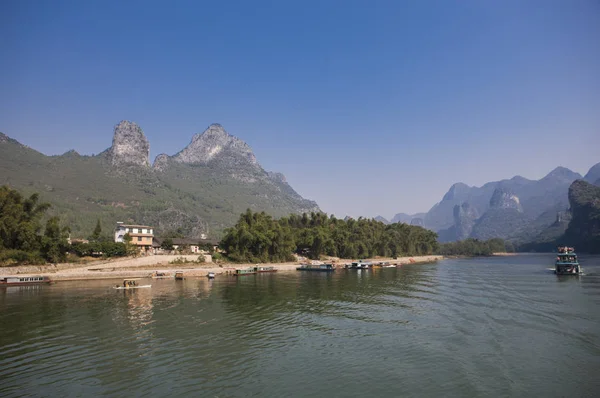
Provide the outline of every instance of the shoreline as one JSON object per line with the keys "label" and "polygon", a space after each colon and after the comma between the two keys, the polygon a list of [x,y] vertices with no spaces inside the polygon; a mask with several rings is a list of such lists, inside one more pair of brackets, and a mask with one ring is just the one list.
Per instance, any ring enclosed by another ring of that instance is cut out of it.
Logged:
{"label": "shoreline", "polygon": [[[65,281],[115,279],[134,278],[151,278],[151,274],[156,271],[168,273],[172,278],[175,271],[183,271],[185,277],[206,277],[208,272],[214,272],[216,276],[221,275],[226,275],[226,271],[233,272],[237,269],[244,269],[255,266],[258,264],[242,263],[224,263],[220,264],[212,263],[199,264],[195,263],[171,264],[162,256],[149,256],[155,258],[156,262],[144,263],[138,265],[132,264],[131,257],[123,260],[110,262],[102,261],[90,263],[83,265],[77,264],[63,265],[29,266],[11,267],[11,273],[4,273],[0,267],[0,274],[4,277],[15,276],[20,277],[39,276],[47,276],[54,282]],[[387,262],[399,266],[410,264],[419,264],[430,263],[444,259],[444,256],[434,255],[420,256],[388,258],[363,259],[363,262]],[[260,266],[274,266],[278,272],[294,272],[301,262],[295,261],[282,263],[261,263]],[[344,264],[358,260],[343,259],[333,261],[326,261],[333,263],[337,268],[341,268]],[[39,271],[31,270],[38,267]],[[188,256],[196,258],[198,256]]]}

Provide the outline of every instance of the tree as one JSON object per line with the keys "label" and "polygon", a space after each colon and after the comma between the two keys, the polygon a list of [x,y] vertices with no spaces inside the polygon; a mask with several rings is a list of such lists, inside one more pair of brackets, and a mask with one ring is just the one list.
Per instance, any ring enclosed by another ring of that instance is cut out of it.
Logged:
{"label": "tree", "polygon": [[53,263],[63,262],[66,258],[66,254],[69,248],[68,239],[69,228],[67,227],[60,228],[58,217],[52,217],[47,222],[41,246],[43,256],[49,261]]}
{"label": "tree", "polygon": [[165,238],[162,242],[160,248],[161,246],[161,249],[169,251],[173,250],[173,240],[170,238]]}
{"label": "tree", "polygon": [[92,240],[97,241],[99,240],[101,235],[102,231],[100,220],[101,219],[97,219],[97,223],[94,229],[92,236]]}

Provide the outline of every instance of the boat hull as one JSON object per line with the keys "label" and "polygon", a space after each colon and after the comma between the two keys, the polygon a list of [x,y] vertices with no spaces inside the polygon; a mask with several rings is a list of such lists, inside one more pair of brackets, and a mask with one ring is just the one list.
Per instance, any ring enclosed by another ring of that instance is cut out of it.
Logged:
{"label": "boat hull", "polygon": [[128,290],[145,288],[149,288],[152,286],[150,285],[142,285],[140,286],[135,286],[125,287],[121,286],[117,287],[113,287],[114,289],[119,290]]}
{"label": "boat hull", "polygon": [[40,282],[16,282],[12,283],[0,282],[0,287],[3,286],[20,286],[39,285],[50,284],[54,282],[50,281],[42,281]]}
{"label": "boat hull", "polygon": [[322,269],[314,268],[316,269],[298,267],[296,270],[301,271],[321,272],[332,272],[336,270],[334,268],[330,269]]}

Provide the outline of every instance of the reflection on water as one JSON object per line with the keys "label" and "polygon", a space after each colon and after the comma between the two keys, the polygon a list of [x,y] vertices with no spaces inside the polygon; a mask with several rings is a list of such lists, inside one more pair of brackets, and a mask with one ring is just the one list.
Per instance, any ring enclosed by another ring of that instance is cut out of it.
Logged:
{"label": "reflection on water", "polygon": [[[246,396],[522,396],[535,391],[537,396],[594,396],[599,391],[595,376],[600,369],[600,263],[599,257],[581,257],[586,276],[555,276],[547,268],[551,258],[534,255],[470,260],[448,260],[434,264],[370,270],[344,270],[331,273],[295,272],[209,279],[149,280],[151,289],[114,290],[115,281],[64,282],[55,285],[0,288],[0,396],[133,395]],[[557,369],[577,369],[578,378],[556,378]]]}

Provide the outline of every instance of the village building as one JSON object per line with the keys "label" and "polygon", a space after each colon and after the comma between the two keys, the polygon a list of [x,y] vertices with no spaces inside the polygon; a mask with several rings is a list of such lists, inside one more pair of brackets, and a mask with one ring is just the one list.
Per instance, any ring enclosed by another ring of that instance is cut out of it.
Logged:
{"label": "village building", "polygon": [[154,237],[154,228],[150,226],[124,224],[118,221],[115,230],[115,242],[121,243],[125,243],[125,235],[128,234],[131,238],[131,244],[139,247],[140,251],[144,251],[146,252],[151,251]]}

